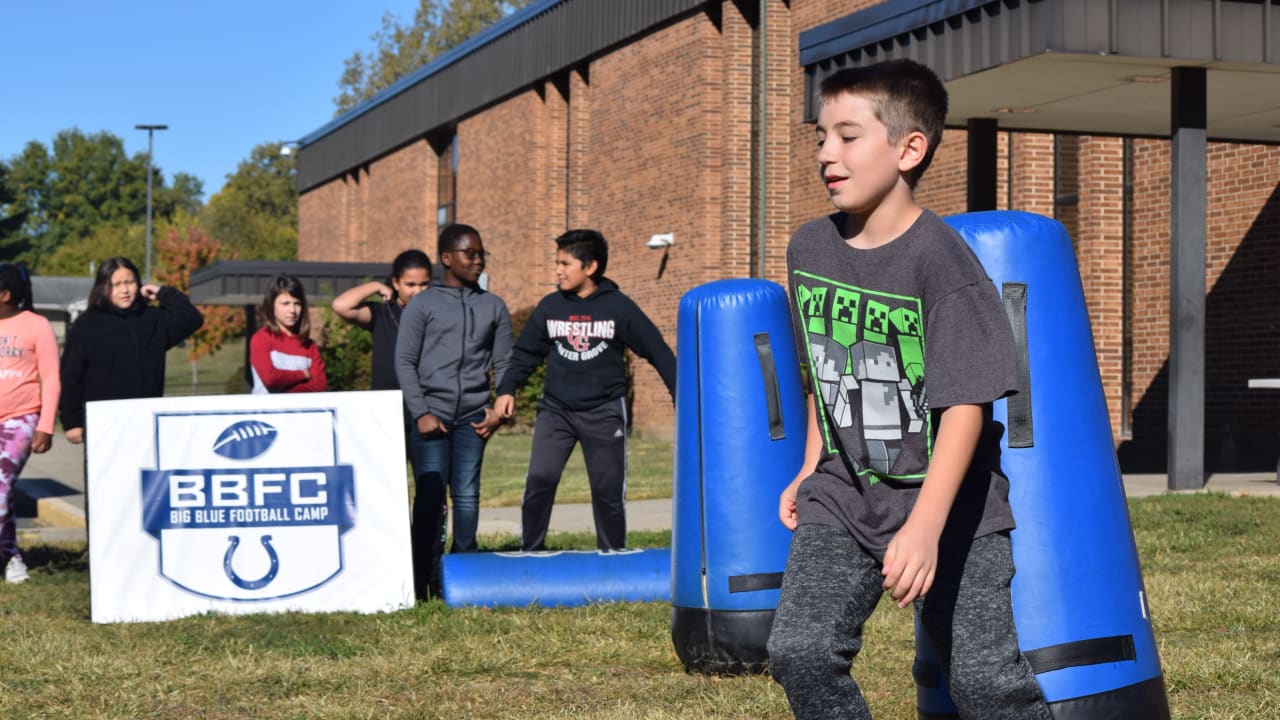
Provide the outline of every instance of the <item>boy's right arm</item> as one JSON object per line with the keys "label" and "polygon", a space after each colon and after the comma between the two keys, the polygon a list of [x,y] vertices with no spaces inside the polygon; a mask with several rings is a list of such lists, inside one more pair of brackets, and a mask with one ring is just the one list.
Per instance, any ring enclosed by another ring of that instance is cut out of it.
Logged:
{"label": "boy's right arm", "polygon": [[394,294],[391,288],[379,281],[372,281],[352,288],[335,297],[331,304],[332,310],[346,321],[367,329],[371,326],[373,320],[372,309],[363,302],[372,295],[377,294],[381,296],[384,302],[390,302]]}
{"label": "boy's right arm", "polygon": [[431,412],[421,388],[421,382],[418,369],[426,326],[426,313],[422,303],[411,303],[403,312],[396,338],[395,361],[395,369],[398,382],[411,417],[418,421]]}
{"label": "boy's right arm", "polygon": [[508,419],[514,414],[515,402],[514,394],[545,359],[550,349],[550,338],[547,332],[545,314],[539,305],[529,317],[512,349],[509,362],[496,388],[497,397],[493,408],[502,419]]}
{"label": "boy's right arm", "polygon": [[818,430],[815,395],[808,394],[808,403],[804,460],[800,471],[782,493],[779,502],[779,517],[784,526],[794,531],[798,523],[798,515],[796,499],[798,488],[802,481],[814,473],[821,455],[822,447],[821,435]]}

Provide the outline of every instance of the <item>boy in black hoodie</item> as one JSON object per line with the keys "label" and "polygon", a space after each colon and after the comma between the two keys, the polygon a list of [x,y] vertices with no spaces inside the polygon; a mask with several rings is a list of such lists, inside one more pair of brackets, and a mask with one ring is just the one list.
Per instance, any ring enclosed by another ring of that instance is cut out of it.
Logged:
{"label": "boy in black hoodie", "polygon": [[541,300],[527,322],[512,351],[510,366],[498,385],[495,408],[504,419],[514,412],[514,393],[545,359],[547,365],[544,387],[535,422],[533,443],[522,508],[522,544],[524,551],[543,550],[558,482],[575,443],[581,442],[590,484],[598,549],[607,550],[625,549],[626,424],[624,351],[628,348],[651,363],[674,398],[675,357],[659,332],[639,307],[604,276],[608,254],[607,242],[597,230],[571,230],[557,238],[556,275],[559,289]]}

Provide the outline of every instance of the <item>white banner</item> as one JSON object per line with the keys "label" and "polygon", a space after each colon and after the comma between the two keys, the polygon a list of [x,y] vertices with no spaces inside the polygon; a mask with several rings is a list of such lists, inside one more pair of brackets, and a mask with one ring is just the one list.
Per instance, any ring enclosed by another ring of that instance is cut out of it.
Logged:
{"label": "white banner", "polygon": [[93,622],[156,621],[209,612],[233,614],[293,611],[389,611],[412,606],[414,600],[401,397],[397,391],[300,394],[203,396],[93,402],[86,406],[91,612]]}

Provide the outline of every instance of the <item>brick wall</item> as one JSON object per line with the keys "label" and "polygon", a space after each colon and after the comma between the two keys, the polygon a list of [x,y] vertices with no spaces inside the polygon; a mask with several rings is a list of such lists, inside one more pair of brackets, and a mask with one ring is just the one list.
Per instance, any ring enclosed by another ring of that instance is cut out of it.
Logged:
{"label": "brick wall", "polygon": [[[1274,395],[1246,388],[1249,377],[1280,377],[1280,294],[1275,289],[1280,270],[1280,148],[1210,142],[1207,152],[1207,174],[1205,410],[1206,460],[1213,469],[1264,469],[1275,462],[1275,442],[1280,430]],[[1135,140],[1134,293],[1134,436],[1127,453],[1135,464],[1158,465],[1164,461],[1167,428],[1169,296],[1169,142],[1157,140]]]}
{"label": "brick wall", "polygon": [[403,250],[413,248],[425,251],[435,261],[436,154],[426,141],[420,140],[369,164],[364,183],[366,196],[364,256],[352,259],[373,262],[385,261],[389,264]]}
{"label": "brick wall", "polygon": [[489,275],[489,289],[503,298],[512,311],[535,303],[554,287],[552,241],[556,234],[545,218],[551,211],[542,201],[547,193],[549,152],[562,151],[563,141],[547,132],[547,105],[539,92],[530,90],[459,122],[456,132],[458,146],[457,193],[457,221],[477,228],[491,257],[486,270]]}
{"label": "brick wall", "polygon": [[301,195],[299,201],[299,261],[387,262],[388,266],[398,253],[409,248],[423,249],[435,260],[436,154],[425,140],[419,140]]}
{"label": "brick wall", "polygon": [[[344,178],[338,178],[299,196],[299,227],[298,252],[300,260],[348,260],[345,250],[345,201],[346,183]],[[334,252],[334,248],[341,248],[341,252]]]}
{"label": "brick wall", "polygon": [[[742,32],[735,10],[727,7],[723,16],[700,13],[666,27],[594,61],[589,70],[589,119],[581,135],[582,151],[570,153],[582,178],[578,191],[580,223],[600,229],[610,241],[609,275],[646,312],[674,348],[678,301],[688,289],[727,274],[723,265],[741,265],[743,256],[725,257],[723,233],[738,231],[747,218],[733,218],[735,204],[725,204],[726,190],[744,183],[740,168],[725,168],[727,153],[742,156],[748,143],[735,119],[743,112],[743,104],[725,104],[727,82],[741,82],[732,73],[750,73],[750,65],[736,68],[725,62],[725,44],[740,44]],[[671,399],[649,364],[635,361],[635,420],[637,429],[649,434],[670,435],[673,422]],[[674,232],[675,245],[664,253],[644,246],[652,234]],[[723,38],[717,24],[727,26]]]}

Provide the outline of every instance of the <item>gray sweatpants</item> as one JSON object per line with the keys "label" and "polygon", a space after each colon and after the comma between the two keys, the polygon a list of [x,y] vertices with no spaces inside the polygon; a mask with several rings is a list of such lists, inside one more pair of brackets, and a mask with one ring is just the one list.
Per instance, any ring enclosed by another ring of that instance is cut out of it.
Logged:
{"label": "gray sweatpants", "polygon": [[626,538],[625,496],[626,492],[626,404],[623,398],[608,401],[593,408],[576,411],[561,406],[549,398],[543,398],[536,415],[532,446],[522,506],[522,548],[527,551],[544,550],[558,484],[575,444],[581,444],[589,482],[598,550],[620,550],[625,548]]}
{"label": "gray sweatpants", "polygon": [[[864,698],[850,672],[851,662],[862,646],[862,627],[883,594],[880,564],[843,529],[806,523],[795,530],[768,646],[771,673],[783,687],[796,718],[872,718]],[[976,720],[1051,719],[1032,669],[1017,647],[1010,596],[1013,565],[1008,533],[998,533],[975,539],[971,545],[941,549],[935,580],[925,599],[915,601],[915,608],[939,658],[961,717]]]}

